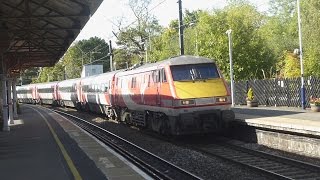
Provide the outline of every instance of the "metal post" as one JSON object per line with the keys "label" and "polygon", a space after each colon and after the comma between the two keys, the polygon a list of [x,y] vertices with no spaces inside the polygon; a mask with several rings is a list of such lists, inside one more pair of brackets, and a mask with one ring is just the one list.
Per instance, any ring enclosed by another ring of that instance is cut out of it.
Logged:
{"label": "metal post", "polygon": [[184,55],[184,39],[183,28],[184,30],[182,15],[182,1],[180,0],[178,0],[179,8],[179,40],[180,44],[179,42],[180,46],[180,55]]}
{"label": "metal post", "polygon": [[230,66],[230,73],[231,89],[231,95],[232,107],[234,107],[234,86],[233,73],[233,69],[232,54],[232,35],[231,37],[232,30],[230,29],[225,32],[228,34],[229,44],[229,50]]}
{"label": "metal post", "polygon": [[146,48],[145,46],[146,51],[146,55],[145,53],[146,56],[145,59],[146,57],[146,63],[148,63],[148,42],[145,43]]}
{"label": "metal post", "polygon": [[8,111],[7,94],[7,88],[6,75],[3,75],[2,82],[2,87],[3,103],[2,101],[3,105],[3,131],[10,131],[10,129],[8,121]]}
{"label": "metal post", "polygon": [[196,27],[196,55],[198,56],[199,55],[198,48],[198,29]]}
{"label": "metal post", "polygon": [[6,80],[6,76],[4,73],[2,76],[2,94],[3,100],[2,102],[3,106],[2,104],[3,124],[3,131],[10,131],[10,128],[8,122],[8,111],[7,94],[7,89]]}
{"label": "metal post", "polygon": [[2,105],[2,109],[3,127],[3,131],[10,131],[10,128],[8,122],[8,107],[7,98],[7,94],[6,75],[6,69],[5,65],[6,65],[4,61],[3,55],[1,55],[2,73]]}
{"label": "metal post", "polygon": [[7,98],[8,103],[9,113],[9,120],[10,124],[14,124],[13,110],[12,95],[11,96],[12,90],[12,78],[8,78],[7,81],[8,84],[7,87],[8,96],[7,94],[8,100]]}
{"label": "metal post", "polygon": [[300,59],[301,75],[301,103],[302,109],[305,109],[306,103],[305,91],[304,80],[304,76],[303,59],[302,42],[302,30],[301,23],[300,6],[300,0],[297,0],[298,21],[299,37],[299,45],[300,53],[299,51]]}
{"label": "metal post", "polygon": [[112,47],[112,43],[110,39],[109,42],[109,48],[110,62],[110,72],[113,71],[113,56]]}
{"label": "metal post", "polygon": [[13,115],[14,119],[17,119],[18,118],[17,109],[17,99],[16,84],[17,78],[15,77],[12,82],[12,86],[13,102]]}
{"label": "metal post", "polygon": [[84,52],[82,51],[83,50],[76,46],[73,46],[80,50],[82,58],[82,68],[83,66],[83,61],[84,59],[83,58]]}

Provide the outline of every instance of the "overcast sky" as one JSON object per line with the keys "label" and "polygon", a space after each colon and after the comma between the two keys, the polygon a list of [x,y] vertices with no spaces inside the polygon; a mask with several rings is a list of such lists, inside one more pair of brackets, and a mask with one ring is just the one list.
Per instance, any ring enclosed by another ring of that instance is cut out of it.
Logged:
{"label": "overcast sky", "polygon": [[[88,39],[91,37],[96,36],[104,39],[107,41],[114,38],[111,31],[117,32],[115,24],[117,24],[117,20],[120,17],[126,17],[125,22],[129,24],[134,21],[133,15],[127,5],[129,0],[104,0],[98,9],[85,26],[82,30],[78,36],[76,40]],[[151,13],[156,16],[160,24],[166,27],[172,19],[178,19],[178,5],[177,0],[153,0],[152,2],[151,9],[154,8]],[[217,9],[222,8],[227,4],[225,0],[182,0],[183,9],[194,10],[200,9],[205,10]],[[266,11],[268,8],[268,4],[269,0],[248,0],[257,7],[259,11]]]}

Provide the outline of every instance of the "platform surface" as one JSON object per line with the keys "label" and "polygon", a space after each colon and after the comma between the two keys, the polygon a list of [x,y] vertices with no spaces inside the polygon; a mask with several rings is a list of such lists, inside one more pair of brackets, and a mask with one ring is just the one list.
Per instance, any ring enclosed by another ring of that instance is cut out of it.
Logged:
{"label": "platform surface", "polygon": [[36,180],[45,180],[84,179],[148,179],[148,176],[146,175],[137,168],[106,146],[90,135],[71,123],[61,116],[49,110],[39,106],[29,105],[21,105],[21,113],[18,120],[15,120],[15,124],[10,125],[10,132],[6,132],[0,131],[0,179],[13,180],[29,179]]}
{"label": "platform surface", "polygon": [[264,107],[266,106],[257,107],[235,106],[233,110],[236,116],[236,121],[252,126],[282,130],[315,135],[320,135],[320,112],[313,112],[308,109],[304,110],[300,108],[280,107]]}

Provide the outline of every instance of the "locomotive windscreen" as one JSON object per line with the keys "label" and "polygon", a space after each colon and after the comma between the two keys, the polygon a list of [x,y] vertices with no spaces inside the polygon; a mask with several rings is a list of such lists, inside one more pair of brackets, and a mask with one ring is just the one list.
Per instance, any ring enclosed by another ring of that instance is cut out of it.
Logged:
{"label": "locomotive windscreen", "polygon": [[185,65],[171,66],[171,70],[172,76],[174,81],[187,81],[202,80],[218,78],[220,77],[219,73],[218,73],[216,65],[212,63],[208,63],[206,64],[199,64]]}

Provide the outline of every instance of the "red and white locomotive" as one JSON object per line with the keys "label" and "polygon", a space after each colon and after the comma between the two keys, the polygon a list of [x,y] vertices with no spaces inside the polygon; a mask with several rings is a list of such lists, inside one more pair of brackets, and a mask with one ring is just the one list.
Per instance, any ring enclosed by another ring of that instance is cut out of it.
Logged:
{"label": "red and white locomotive", "polygon": [[[75,107],[79,109],[104,113],[109,117],[131,124],[148,128],[164,134],[172,134],[177,135],[206,133],[220,131],[234,118],[234,113],[230,110],[231,102],[230,93],[223,77],[213,60],[201,57],[187,56],[179,56],[155,63],[148,64],[132,69],[116,71],[88,77],[48,83],[37,84],[33,84],[17,87],[17,94],[20,102],[37,102]],[[43,97],[51,97],[53,101],[44,101]],[[41,92],[52,93],[51,96],[47,94],[45,95]],[[46,91],[42,89],[46,87]]]}

